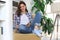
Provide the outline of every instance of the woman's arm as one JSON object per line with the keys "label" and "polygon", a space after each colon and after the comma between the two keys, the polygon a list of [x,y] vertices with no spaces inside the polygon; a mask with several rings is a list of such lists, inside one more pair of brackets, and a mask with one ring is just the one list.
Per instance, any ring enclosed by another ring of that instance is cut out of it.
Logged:
{"label": "woman's arm", "polygon": [[19,25],[18,26],[17,20],[17,16],[18,15],[14,14],[13,21],[15,28],[17,29]]}
{"label": "woman's arm", "polygon": [[30,23],[32,20],[32,13],[27,13],[27,15],[29,19]]}
{"label": "woman's arm", "polygon": [[30,27],[32,19],[32,13],[27,13],[27,15],[29,19],[30,22],[26,25],[29,27]]}

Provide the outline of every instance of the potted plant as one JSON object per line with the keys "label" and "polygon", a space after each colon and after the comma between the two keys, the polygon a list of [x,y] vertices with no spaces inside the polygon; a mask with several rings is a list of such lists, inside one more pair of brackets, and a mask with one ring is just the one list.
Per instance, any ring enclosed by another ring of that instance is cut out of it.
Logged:
{"label": "potted plant", "polygon": [[51,18],[47,18],[45,15],[45,11],[47,11],[45,9],[47,4],[49,4],[53,3],[52,0],[33,0],[34,2],[34,6],[33,4],[32,10],[34,10],[34,8],[38,9],[34,12],[38,12],[38,11],[42,12],[42,16],[43,14],[41,21],[42,30],[44,33],[48,32],[48,34],[52,33],[54,29],[53,20]]}

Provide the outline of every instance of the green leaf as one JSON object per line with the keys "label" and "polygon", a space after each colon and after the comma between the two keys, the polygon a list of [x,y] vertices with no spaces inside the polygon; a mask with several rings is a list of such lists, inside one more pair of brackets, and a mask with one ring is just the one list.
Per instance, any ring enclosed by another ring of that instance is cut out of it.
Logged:
{"label": "green leaf", "polygon": [[33,11],[35,7],[37,9],[35,13],[39,11],[41,11],[43,15],[40,23],[41,23],[42,28],[43,32],[46,32],[44,33],[48,32],[48,34],[52,33],[54,29],[53,20],[51,18],[47,18],[44,14],[45,14],[45,7],[47,4],[51,4],[52,2],[52,0],[34,0],[34,2],[35,2],[33,7],[32,8]]}

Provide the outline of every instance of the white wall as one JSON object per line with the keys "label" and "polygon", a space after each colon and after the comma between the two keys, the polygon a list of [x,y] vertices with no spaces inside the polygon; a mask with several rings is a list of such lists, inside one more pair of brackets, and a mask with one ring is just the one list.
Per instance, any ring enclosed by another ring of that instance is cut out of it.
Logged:
{"label": "white wall", "polygon": [[21,0],[12,0],[18,2]]}
{"label": "white wall", "polygon": [[2,0],[6,2],[4,6],[0,7],[0,20],[4,20],[3,25],[2,23],[3,31],[2,40],[13,40],[13,35],[12,31],[13,33],[12,27],[13,29],[12,24],[12,0]]}

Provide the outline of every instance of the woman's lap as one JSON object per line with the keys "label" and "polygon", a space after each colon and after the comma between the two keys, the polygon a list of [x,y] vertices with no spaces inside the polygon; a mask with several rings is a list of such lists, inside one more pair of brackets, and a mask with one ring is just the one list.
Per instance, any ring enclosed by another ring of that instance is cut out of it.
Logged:
{"label": "woman's lap", "polygon": [[19,28],[19,32],[24,33],[31,33],[32,32],[31,28],[30,28],[25,25],[20,25]]}

